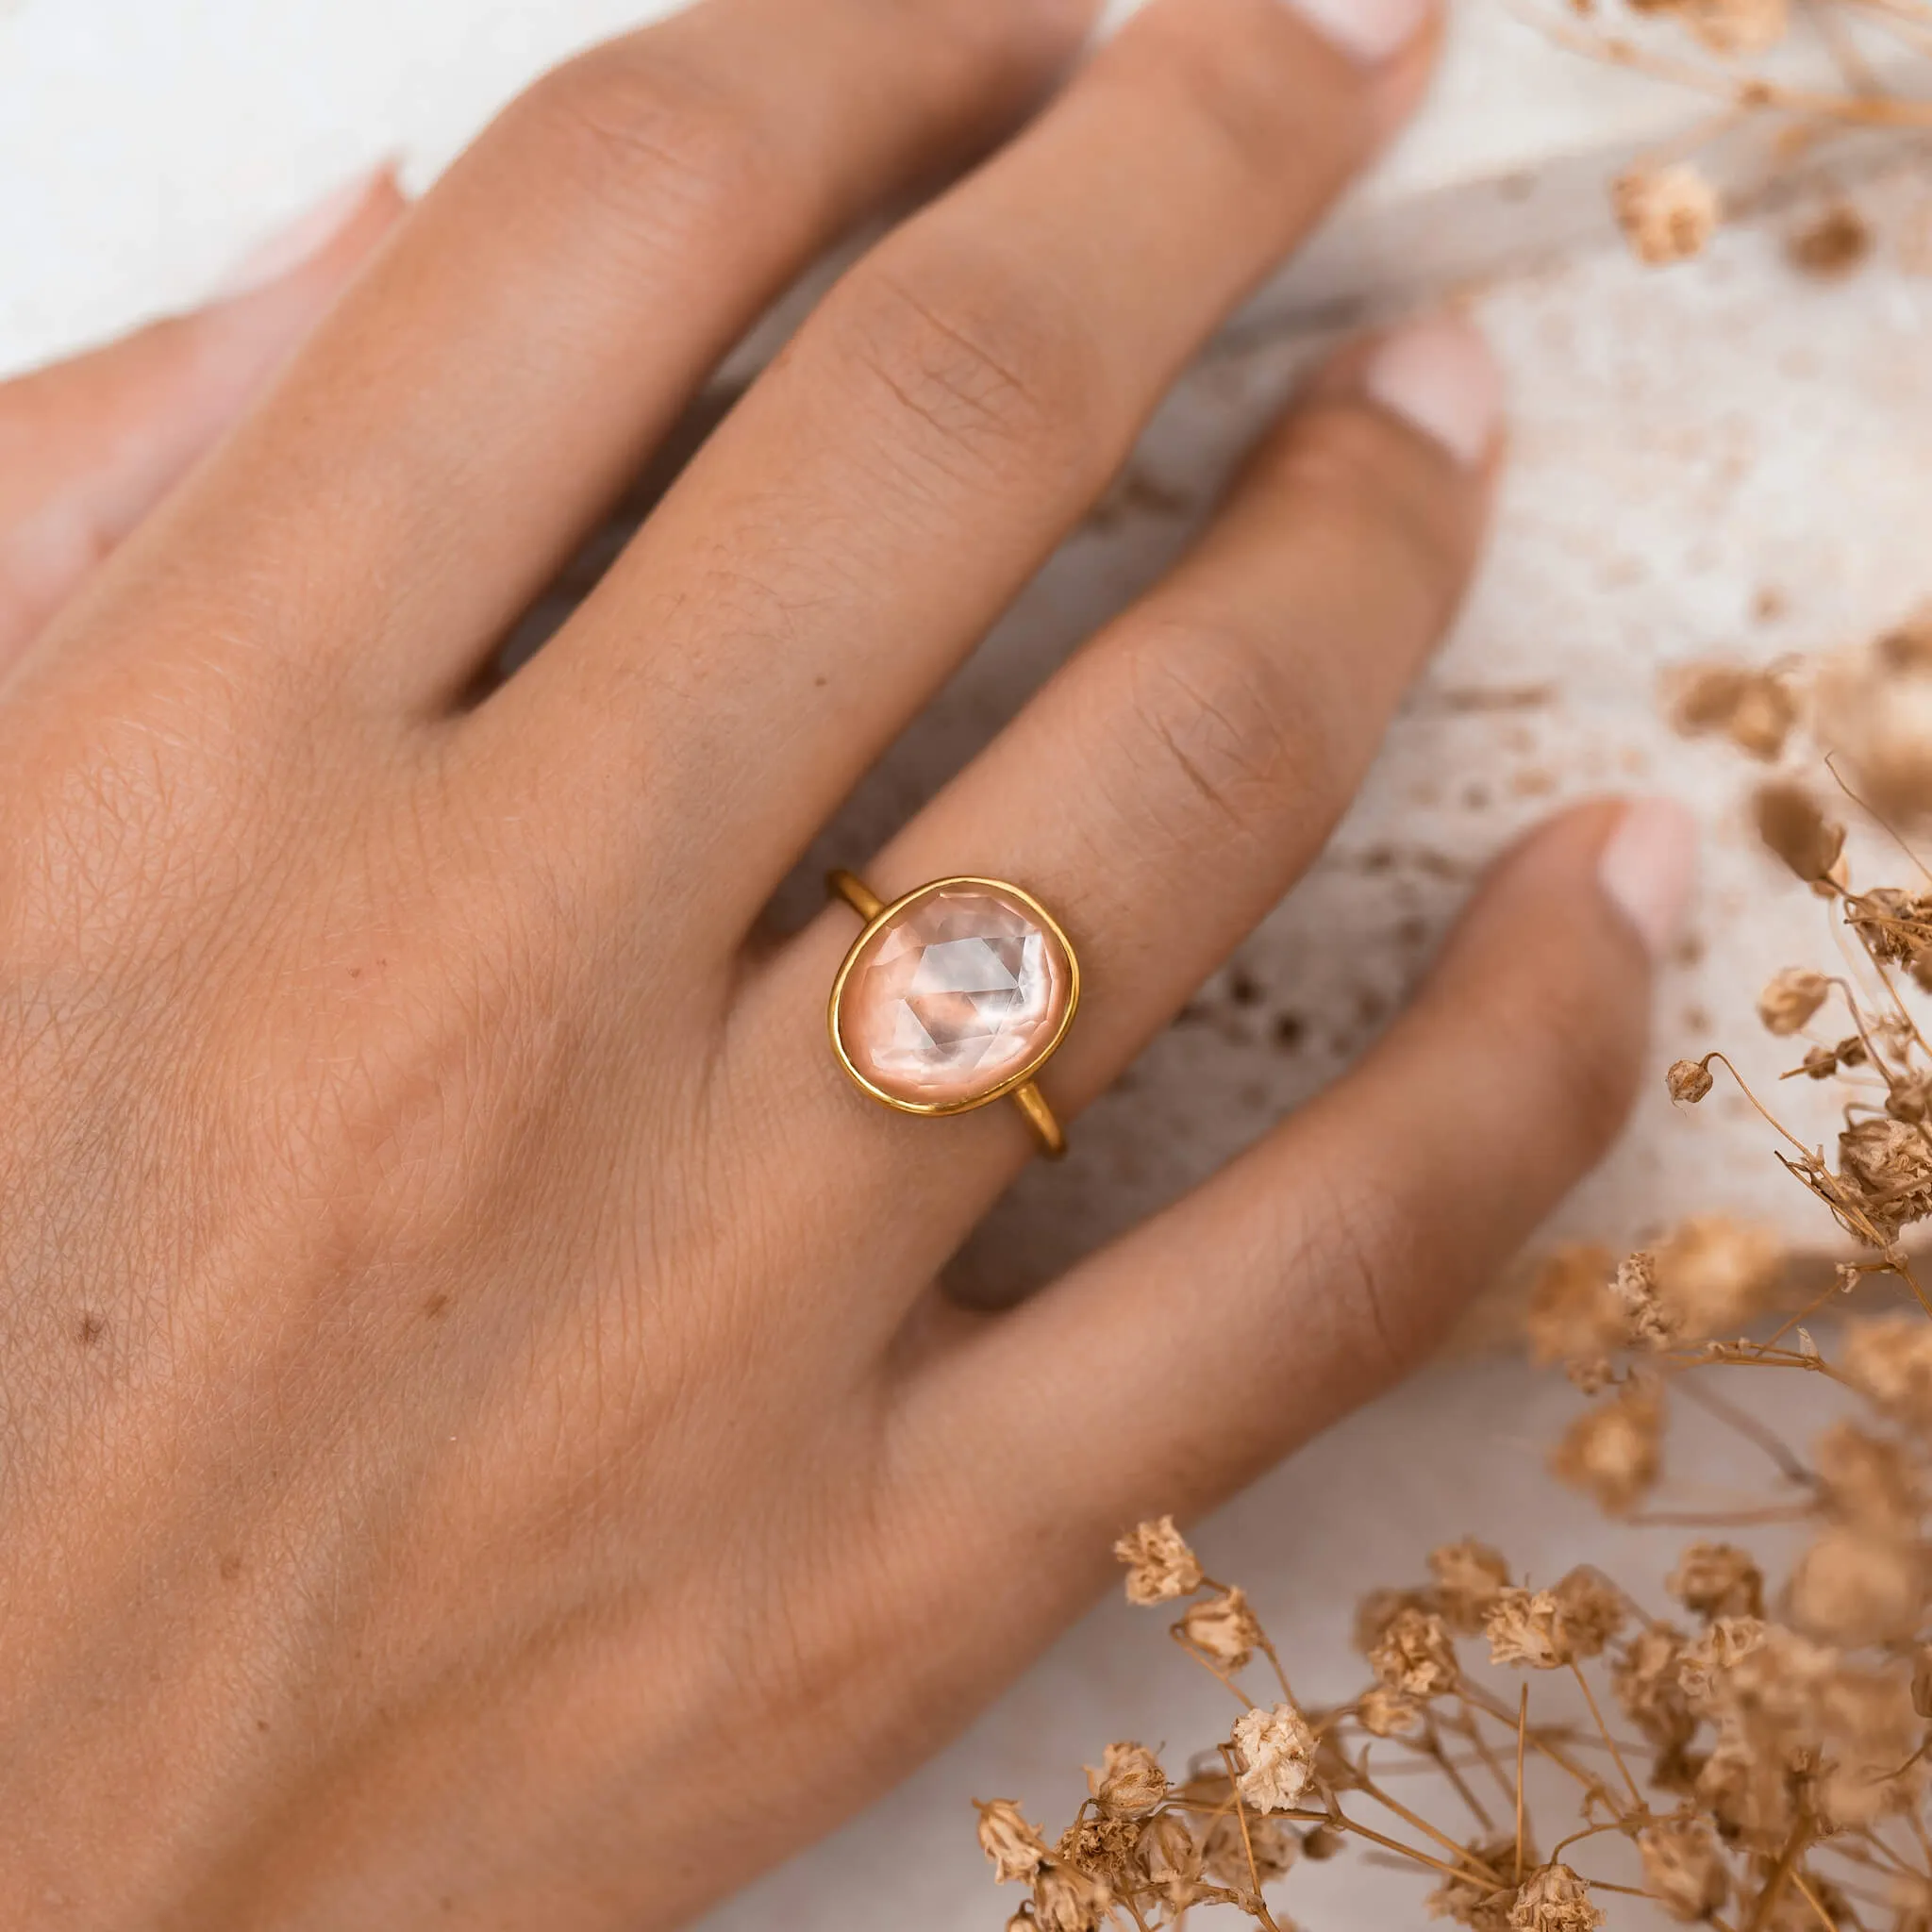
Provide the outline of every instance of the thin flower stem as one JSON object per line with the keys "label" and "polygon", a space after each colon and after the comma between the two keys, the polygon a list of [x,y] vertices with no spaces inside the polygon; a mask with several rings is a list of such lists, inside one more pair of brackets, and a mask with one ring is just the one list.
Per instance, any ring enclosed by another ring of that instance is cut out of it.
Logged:
{"label": "thin flower stem", "polygon": [[1634,1515],[1624,1519],[1629,1525],[1637,1527],[1727,1528],[1808,1521],[1814,1512],[1809,1506],[1774,1506],[1759,1509],[1735,1512],[1656,1511]]}
{"label": "thin flower stem", "polygon": [[1256,1707],[1254,1701],[1227,1672],[1189,1641],[1181,1626],[1176,1624],[1169,1627],[1169,1635],[1189,1657],[1198,1664],[1232,1693],[1246,1710]]}
{"label": "thin flower stem", "polygon": [[1569,1667],[1584,1695],[1591,1715],[1630,1792],[1633,1803],[1641,1815],[1647,1809],[1642,1792],[1604,1721],[1593,1692],[1579,1663],[1573,1659]]}
{"label": "thin flower stem", "polygon": [[1779,1859],[1759,1893],[1745,1932],[1765,1932],[1775,1906],[1782,1895],[1805,1845],[1805,1824],[1801,1819],[1793,1827]]}
{"label": "thin flower stem", "polygon": [[1825,1932],[1839,1932],[1839,1928],[1803,1874],[1794,1870],[1791,1874],[1791,1881],[1798,1889],[1811,1908]]}
{"label": "thin flower stem", "polygon": [[1521,1885],[1524,1874],[1525,1840],[1525,1787],[1524,1769],[1529,1691],[1526,1679],[1520,1688],[1515,1777],[1515,1830],[1514,1873],[1517,1883]]}
{"label": "thin flower stem", "polygon": [[1762,1451],[1790,1481],[1808,1487],[1815,1486],[1817,1478],[1788,1445],[1762,1423],[1733,1406],[1724,1398],[1688,1378],[1680,1378],[1677,1386],[1682,1393]]}
{"label": "thin flower stem", "polygon": [[1501,1885],[1501,1874],[1491,1866],[1444,1833],[1383,1791],[1368,1777],[1365,1770],[1358,1773],[1359,1788],[1365,1794],[1440,1844],[1485,1878]]}
{"label": "thin flower stem", "polygon": [[1478,1824],[1485,1832],[1493,1830],[1493,1820],[1462,1775],[1437,1736],[1432,1714],[1424,1748]]}
{"label": "thin flower stem", "polygon": [[[1351,1832],[1408,1859],[1427,1866],[1444,1875],[1463,1882],[1491,1883],[1474,1874],[1466,1865],[1453,1865],[1376,1831],[1345,1814],[1338,1814],[1324,1820],[1337,1828]],[[1500,1882],[1493,1882],[1492,1889],[1499,1891],[1505,1889]]]}
{"label": "thin flower stem", "polygon": [[1242,1841],[1253,1888],[1254,1912],[1265,1932],[1281,1932],[1262,1898],[1261,1882],[1255,1858],[1247,1819],[1247,1808],[1236,1779],[1235,1764],[1231,1747],[1223,1744],[1221,1754],[1226,1766],[1234,1799],[1235,1812]]}

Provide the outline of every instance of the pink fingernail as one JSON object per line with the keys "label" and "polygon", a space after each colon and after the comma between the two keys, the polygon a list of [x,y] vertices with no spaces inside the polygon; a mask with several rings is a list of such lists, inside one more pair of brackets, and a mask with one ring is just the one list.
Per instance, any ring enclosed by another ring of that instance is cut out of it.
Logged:
{"label": "pink fingernail", "polygon": [[378,181],[393,175],[394,163],[387,159],[337,187],[284,226],[267,236],[236,263],[212,291],[215,300],[230,300],[253,291],[287,275],[319,254],[347,227],[363,207]]}
{"label": "pink fingernail", "polygon": [[1472,467],[1483,460],[1494,442],[1503,414],[1503,383],[1498,366],[1479,330],[1457,315],[1441,315],[1410,325],[1386,338],[1375,349],[1361,379],[1371,398],[1442,446],[1460,463]]}
{"label": "pink fingernail", "polygon": [[1433,0],[1283,0],[1324,38],[1363,65],[1377,65],[1393,58],[1414,40],[1434,10]]}
{"label": "pink fingernail", "polygon": [[1695,876],[1698,831],[1695,816],[1674,800],[1653,798],[1630,803],[1601,854],[1597,876],[1606,894],[1635,927],[1655,962],[1663,960],[1681,930]]}

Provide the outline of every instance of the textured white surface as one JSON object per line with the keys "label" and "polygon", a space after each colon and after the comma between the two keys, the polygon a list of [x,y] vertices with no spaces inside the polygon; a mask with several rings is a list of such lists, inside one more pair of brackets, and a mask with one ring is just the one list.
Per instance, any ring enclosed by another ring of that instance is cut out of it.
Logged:
{"label": "textured white surface", "polygon": [[[1467,622],[1400,722],[1362,804],[1321,870],[1244,955],[1253,997],[1224,977],[1084,1131],[1073,1165],[1030,1175],[969,1262],[981,1287],[1004,1291],[1178,1186],[1345,1062],[1400,993],[1476,864],[1515,826],[1562,796],[1611,783],[1663,783],[1704,805],[1715,828],[1701,960],[1668,988],[1660,1053],[1707,1039],[1703,1015],[1737,1012],[1771,952],[1822,957],[1814,910],[1751,852],[1737,821],[1738,763],[1662,735],[1652,704],[1659,664],[1711,650],[1767,656],[1857,636],[1932,590],[1924,526],[1932,482],[1932,288],[1893,254],[1843,289],[1794,282],[1768,232],[1732,235],[1708,267],[1654,281],[1613,254],[1492,290],[1480,305],[1516,375],[1517,449],[1497,553]],[[262,230],[372,156],[400,149],[420,181],[538,67],[647,9],[605,0],[286,0],[280,3],[0,0],[0,366],[19,366],[191,297]],[[1574,1398],[1496,1363],[1439,1372],[1299,1457],[1207,1532],[1215,1561],[1249,1582],[1320,1695],[1343,1687],[1347,1603],[1361,1586],[1413,1574],[1428,1542],[1468,1529],[1493,1535],[1541,1578],[1602,1542],[1536,1473],[1536,1451]],[[1079,1763],[1119,1733],[1189,1741],[1211,1711],[1149,1625],[1110,1606],[1072,1635],[958,1747],[845,1834],[715,1916],[713,1932],[991,1928],[1005,1913],[971,1844],[967,1795],[1016,1790],[1056,1814],[1073,1803]],[[1109,513],[1073,544],[940,709],[888,763],[826,851],[843,858],[938,779],[1097,612],[1172,555],[1227,454],[1280,391],[1306,346],[1262,341],[1225,350],[1188,382]],[[1497,180],[1553,153],[1602,154],[1647,138],[1684,108],[1555,56],[1482,0],[1472,0],[1436,108],[1369,196],[1396,207],[1441,192],[1475,224],[1495,221]],[[1633,1231],[1657,1212],[1725,1196],[1815,1227],[1768,1165],[1759,1132],[1726,1102],[1674,1121],[1653,1093],[1640,1135],[1567,1213],[1568,1225]],[[1286,1902],[1318,1927],[1374,1932],[1421,1922],[1415,1886],[1357,1866],[1303,1874]],[[1902,178],[1878,197],[1893,236],[1924,220],[1924,188]],[[1784,599],[1774,625],[1750,616],[1763,588]],[[1211,1282],[1174,1284],[1211,1308]],[[1776,1058],[1747,1039],[1754,1069]]]}

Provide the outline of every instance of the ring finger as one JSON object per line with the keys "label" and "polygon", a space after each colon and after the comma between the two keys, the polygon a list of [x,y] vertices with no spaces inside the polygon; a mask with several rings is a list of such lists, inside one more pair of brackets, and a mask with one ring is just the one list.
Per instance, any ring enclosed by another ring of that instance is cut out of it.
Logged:
{"label": "ring finger", "polygon": [[[1061,670],[1012,725],[873,863],[868,883],[888,898],[934,876],[974,871],[1011,878],[1038,894],[1073,936],[1088,988],[1078,1024],[1041,1081],[1056,1108],[1074,1112],[1107,1086],[1311,861],[1354,791],[1399,694],[1452,614],[1479,547],[1501,402],[1497,375],[1479,338],[1466,324],[1443,319],[1344,354],[1257,452],[1205,542],[1163,583]],[[843,1198],[882,1239],[906,1241],[910,1280],[938,1266],[1032,1148],[1024,1125],[1006,1106],[948,1121],[914,1121],[874,1105],[841,1080],[812,1017],[857,924],[845,908],[833,908],[775,962],[744,1016],[753,1063],[786,1065],[803,1138],[783,1158],[848,1176]]]}

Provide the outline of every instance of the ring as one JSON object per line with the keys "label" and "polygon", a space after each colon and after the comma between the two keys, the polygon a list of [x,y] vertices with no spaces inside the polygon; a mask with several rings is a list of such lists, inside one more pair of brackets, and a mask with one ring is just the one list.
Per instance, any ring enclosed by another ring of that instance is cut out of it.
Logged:
{"label": "ring", "polygon": [[832,988],[827,1017],[833,1049],[845,1073],[870,1097],[906,1114],[942,1116],[968,1112],[1010,1096],[1052,1158],[1066,1153],[1065,1133],[1033,1080],[1065,1038],[1077,1009],[1081,985],[1077,958],[1062,927],[1031,894],[1006,881],[967,875],[933,880],[888,905],[850,872],[835,871],[827,878],[828,892],[849,904],[866,923],[842,962]]}

